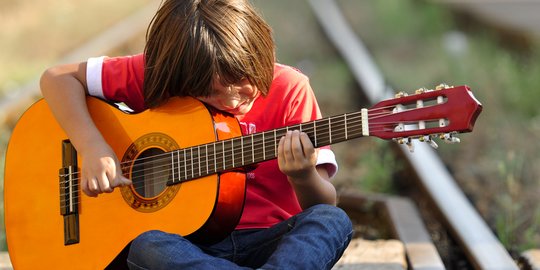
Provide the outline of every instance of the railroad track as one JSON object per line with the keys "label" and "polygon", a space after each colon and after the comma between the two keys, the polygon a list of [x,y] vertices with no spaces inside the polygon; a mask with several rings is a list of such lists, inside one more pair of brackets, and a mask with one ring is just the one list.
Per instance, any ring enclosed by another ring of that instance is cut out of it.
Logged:
{"label": "railroad track", "polygon": [[[457,185],[436,154],[427,144],[416,144],[414,154],[410,153],[407,147],[399,146],[398,149],[401,155],[407,162],[418,189],[422,190],[424,201],[432,211],[432,215],[439,217],[444,229],[449,232],[454,243],[465,256],[461,260],[465,260],[460,267],[479,269],[519,269],[518,265],[488,227]],[[390,86],[385,83],[385,79],[372,59],[369,52],[347,22],[335,2],[331,0],[310,0],[309,2],[318,20],[329,39],[348,64],[357,82],[370,103],[374,104],[382,99],[392,97],[394,92]],[[403,242],[406,248],[406,254],[410,269],[444,269],[455,266],[442,265],[443,258],[437,253],[433,251],[431,240],[426,238],[425,230],[412,231],[413,228],[423,227],[424,222],[418,219],[414,206],[403,200],[385,199],[387,212],[399,214],[390,219],[391,226],[396,228],[394,235]],[[352,206],[356,203],[361,204],[366,198],[345,195],[346,206]],[[422,243],[426,250],[418,251],[416,243]]]}

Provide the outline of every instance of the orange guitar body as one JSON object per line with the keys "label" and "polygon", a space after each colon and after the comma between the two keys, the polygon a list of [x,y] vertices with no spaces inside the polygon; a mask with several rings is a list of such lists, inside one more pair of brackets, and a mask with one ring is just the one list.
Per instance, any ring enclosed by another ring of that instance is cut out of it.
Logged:
{"label": "orange guitar body", "polygon": [[[61,211],[59,169],[63,166],[65,152],[61,146],[68,138],[52,116],[45,101],[41,100],[35,104],[24,114],[14,130],[7,149],[4,188],[6,234],[11,261],[15,269],[105,269],[136,236],[143,232],[156,229],[191,237],[199,241],[212,241],[224,236],[234,229],[241,215],[245,193],[245,174],[238,171],[215,174],[179,184],[165,186],[162,190],[148,197],[143,196],[132,186],[117,188],[111,193],[92,198],[85,195],[79,189],[75,191],[77,221],[66,224]],[[89,110],[96,124],[121,161],[129,163],[129,158],[136,159],[149,150],[164,152],[239,136],[241,132],[236,118],[210,111],[201,103],[191,98],[175,98],[159,108],[129,115],[95,98],[88,98]],[[75,241],[66,244],[66,234],[75,235]],[[82,168],[80,156],[74,167]],[[131,171],[129,167],[123,171],[130,178]]]}

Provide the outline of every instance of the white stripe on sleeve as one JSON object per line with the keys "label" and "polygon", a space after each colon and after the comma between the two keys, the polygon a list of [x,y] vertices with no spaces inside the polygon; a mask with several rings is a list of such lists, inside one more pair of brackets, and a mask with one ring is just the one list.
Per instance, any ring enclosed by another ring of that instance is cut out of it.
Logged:
{"label": "white stripe on sleeve", "polygon": [[100,97],[98,98],[106,99],[103,92],[102,81],[102,69],[103,63],[105,56],[100,56],[102,57],[88,58],[87,63],[86,78],[88,91],[91,96]]}
{"label": "white stripe on sleeve", "polygon": [[337,174],[338,169],[338,165],[334,154],[332,150],[323,148],[324,149],[319,149],[317,163],[317,165],[324,165],[331,179],[332,178]]}

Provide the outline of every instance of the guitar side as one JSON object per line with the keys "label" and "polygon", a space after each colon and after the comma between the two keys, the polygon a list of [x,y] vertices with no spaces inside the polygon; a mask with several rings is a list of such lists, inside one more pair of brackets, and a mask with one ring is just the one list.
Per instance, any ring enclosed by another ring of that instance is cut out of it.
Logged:
{"label": "guitar side", "polygon": [[[143,198],[131,187],[116,188],[114,192],[91,198],[77,191],[78,206],[77,243],[65,244],[66,227],[60,208],[61,197],[59,171],[62,166],[62,143],[67,137],[50,112],[45,101],[41,100],[32,106],[22,117],[15,128],[8,146],[6,157],[4,190],[6,233],[11,260],[16,269],[34,269],[49,266],[55,268],[105,268],[131,240],[144,231],[156,229],[186,235],[195,234],[206,228],[217,230],[213,223],[221,223],[223,218],[231,215],[229,223],[223,227],[227,230],[233,230],[240,216],[245,188],[243,175],[228,172],[220,177],[212,175],[180,184],[165,187],[165,191],[151,198]],[[105,138],[121,160],[129,149],[133,151],[134,143],[151,134],[158,134],[135,148],[138,153],[150,148],[157,148],[167,151],[159,140],[160,134],[173,139],[176,146],[183,148],[214,141],[219,134],[214,128],[214,118],[202,104],[192,99],[175,99],[157,109],[133,115],[128,115],[97,99],[89,98],[88,102],[91,115]],[[140,201],[151,201],[144,210],[130,203],[125,194],[129,194]],[[237,136],[241,134],[231,133],[220,136]],[[81,168],[79,156],[76,167]],[[171,201],[166,196],[174,196]],[[228,232],[215,232],[223,234]]]}

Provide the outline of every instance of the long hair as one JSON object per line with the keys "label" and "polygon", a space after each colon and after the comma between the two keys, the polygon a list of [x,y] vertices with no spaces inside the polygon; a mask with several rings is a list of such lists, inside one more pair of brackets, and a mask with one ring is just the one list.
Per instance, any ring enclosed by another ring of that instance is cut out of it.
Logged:
{"label": "long hair", "polygon": [[275,50],[271,29],[247,0],[166,0],[153,18],[146,34],[144,91],[145,105],[149,108],[158,106],[174,96],[208,96],[212,94],[212,81],[218,75],[224,85],[232,84],[247,78],[263,95],[267,94],[273,78],[273,70],[275,59]]}

